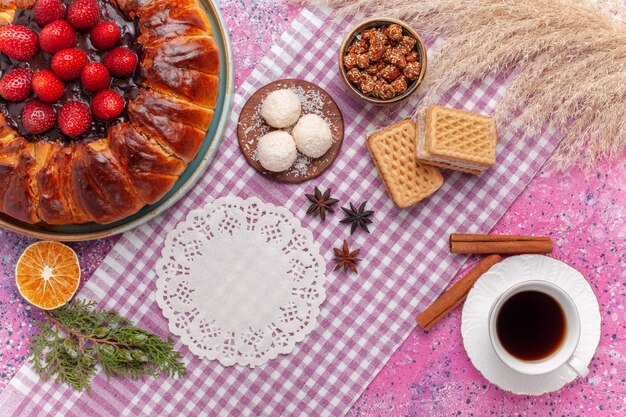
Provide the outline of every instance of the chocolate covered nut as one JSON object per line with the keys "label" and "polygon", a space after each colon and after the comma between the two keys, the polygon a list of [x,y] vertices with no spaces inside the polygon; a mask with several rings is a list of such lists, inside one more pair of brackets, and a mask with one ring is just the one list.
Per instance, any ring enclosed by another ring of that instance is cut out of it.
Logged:
{"label": "chocolate covered nut", "polygon": [[367,41],[363,39],[356,39],[347,49],[348,52],[352,52],[356,54],[362,54],[368,51],[369,45]]}
{"label": "chocolate covered nut", "polygon": [[419,76],[421,68],[421,65],[417,62],[412,62],[407,64],[403,71],[404,75],[406,76],[408,80],[416,80]]}
{"label": "chocolate covered nut", "polygon": [[362,74],[361,77],[360,81],[358,85],[361,91],[365,94],[372,94],[374,90],[376,81],[373,78],[373,77],[368,74]]}
{"label": "chocolate covered nut", "polygon": [[396,95],[400,95],[406,91],[408,85],[406,77],[403,75],[401,75],[398,77],[390,84],[396,94]]}
{"label": "chocolate covered nut", "polygon": [[399,68],[394,65],[387,65],[380,71],[378,75],[388,81],[391,81],[397,78],[401,73]]}
{"label": "chocolate covered nut", "polygon": [[392,24],[386,28],[384,33],[385,33],[388,38],[393,41],[397,42],[401,40],[403,35],[403,31],[401,26],[397,24]]}
{"label": "chocolate covered nut", "polygon": [[406,60],[404,54],[396,48],[389,48],[385,53],[383,59],[384,61],[397,66],[400,68],[404,68],[406,65]]}
{"label": "chocolate covered nut", "polygon": [[405,60],[407,63],[410,62],[418,62],[418,55],[416,51],[411,51],[410,53],[405,56]]}
{"label": "chocolate covered nut", "polygon": [[394,97],[395,93],[392,87],[388,83],[381,79],[378,79],[375,84],[373,94],[377,97],[384,100],[390,99]]}
{"label": "chocolate covered nut", "polygon": [[357,66],[356,57],[357,57],[356,53],[352,52],[345,55],[343,62],[346,69],[350,70],[356,67]]}
{"label": "chocolate covered nut", "polygon": [[369,51],[370,59],[375,62],[380,61],[384,55],[386,51],[387,47],[388,39],[382,32],[376,31],[371,35],[370,40],[370,46]]}
{"label": "chocolate covered nut", "polygon": [[414,38],[404,35],[398,44],[398,46],[399,50],[404,54],[409,54],[413,49],[415,47],[416,41]]}
{"label": "chocolate covered nut", "polygon": [[369,41],[374,33],[379,29],[373,28],[370,29],[364,30],[361,35],[362,39]]}
{"label": "chocolate covered nut", "polygon": [[347,72],[348,79],[353,83],[358,85],[360,83],[362,75],[360,71],[356,68],[354,68]]}
{"label": "chocolate covered nut", "polygon": [[371,64],[366,70],[366,72],[370,75],[374,76],[379,74],[384,67],[386,65],[382,62],[377,62],[379,63]]}
{"label": "chocolate covered nut", "polygon": [[368,68],[370,64],[370,58],[368,54],[365,53],[363,54],[356,55],[355,61],[357,66],[362,69]]}

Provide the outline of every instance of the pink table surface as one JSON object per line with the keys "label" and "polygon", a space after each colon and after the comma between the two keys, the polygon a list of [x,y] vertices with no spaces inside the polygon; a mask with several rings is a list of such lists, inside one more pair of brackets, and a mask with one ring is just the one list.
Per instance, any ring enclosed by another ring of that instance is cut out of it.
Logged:
{"label": "pink table surface", "polygon": [[[573,265],[589,280],[599,300],[603,320],[600,343],[588,377],[574,382],[557,392],[538,397],[518,396],[503,391],[486,381],[471,364],[464,350],[460,334],[460,308],[428,333],[415,329],[357,401],[349,416],[463,416],[506,415],[605,416],[626,415],[626,315],[624,299],[626,290],[626,154],[616,163],[599,165],[596,170],[586,174],[576,170],[564,173],[543,170],[509,209],[493,230],[498,233],[517,234],[549,234],[556,241],[556,248],[552,256]],[[26,360],[28,338],[35,330],[32,323],[42,315],[23,301],[16,289],[13,278],[15,262],[26,246],[34,241],[0,229],[0,391]],[[233,46],[237,87],[241,84],[277,38],[298,13],[300,8],[272,0],[224,0],[222,7]],[[77,251],[82,264],[84,277],[88,279],[118,238],[112,238],[70,245]]]}

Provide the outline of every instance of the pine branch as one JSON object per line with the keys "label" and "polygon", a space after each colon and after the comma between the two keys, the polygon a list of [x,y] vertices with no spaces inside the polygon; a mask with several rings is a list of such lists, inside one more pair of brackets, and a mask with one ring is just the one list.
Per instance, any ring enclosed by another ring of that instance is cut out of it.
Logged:
{"label": "pine branch", "polygon": [[166,375],[170,377],[184,377],[186,373],[181,354],[174,349],[172,340],[163,341],[157,336],[147,331],[133,326],[131,322],[114,311],[95,310],[96,303],[91,301],[75,300],[74,302],[51,312],[46,312],[46,321],[36,323],[41,329],[40,333],[32,337],[30,358],[34,370],[46,381],[51,379],[72,386],[76,391],[90,390],[91,381],[97,370],[98,362],[107,376],[118,376],[136,379],[148,376]]}

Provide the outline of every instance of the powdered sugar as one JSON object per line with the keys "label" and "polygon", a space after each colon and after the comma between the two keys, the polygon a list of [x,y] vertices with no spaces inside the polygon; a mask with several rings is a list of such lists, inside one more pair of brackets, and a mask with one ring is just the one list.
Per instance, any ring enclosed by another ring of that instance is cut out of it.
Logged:
{"label": "powdered sugar", "polygon": [[298,156],[291,168],[289,168],[288,172],[293,174],[296,176],[305,176],[307,173],[310,164],[312,160],[312,158],[306,156],[298,152]]}
{"label": "powdered sugar", "polygon": [[258,156],[256,148],[257,140],[262,136],[273,130],[263,119],[260,113],[260,104],[256,110],[251,120],[251,123],[243,127],[244,140],[242,143],[246,152],[250,153],[253,160],[258,162]]}
{"label": "powdered sugar", "polygon": [[300,86],[294,87],[290,89],[295,92],[299,96],[302,106],[303,114],[314,113],[323,116],[323,112],[322,110],[325,103],[323,98],[320,93],[314,90],[306,90]]}

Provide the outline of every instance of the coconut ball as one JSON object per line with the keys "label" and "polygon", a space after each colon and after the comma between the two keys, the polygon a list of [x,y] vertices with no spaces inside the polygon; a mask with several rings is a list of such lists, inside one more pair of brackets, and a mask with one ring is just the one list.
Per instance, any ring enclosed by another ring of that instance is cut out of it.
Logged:
{"label": "coconut ball", "polygon": [[263,136],[259,139],[257,147],[258,159],[262,166],[269,171],[276,172],[281,172],[286,170],[291,167],[297,158],[297,152],[294,140],[290,134],[284,131],[273,131]]}
{"label": "coconut ball", "polygon": [[320,157],[326,153],[332,145],[333,139],[329,124],[321,117],[315,114],[309,114],[302,116],[292,131],[292,134],[296,144],[297,149],[304,155],[314,158]]}
{"label": "coconut ball", "polygon": [[290,126],[297,122],[301,114],[301,104],[299,96],[289,89],[281,89],[272,92],[266,97],[261,106],[261,115],[270,126],[277,128],[285,128]]}

